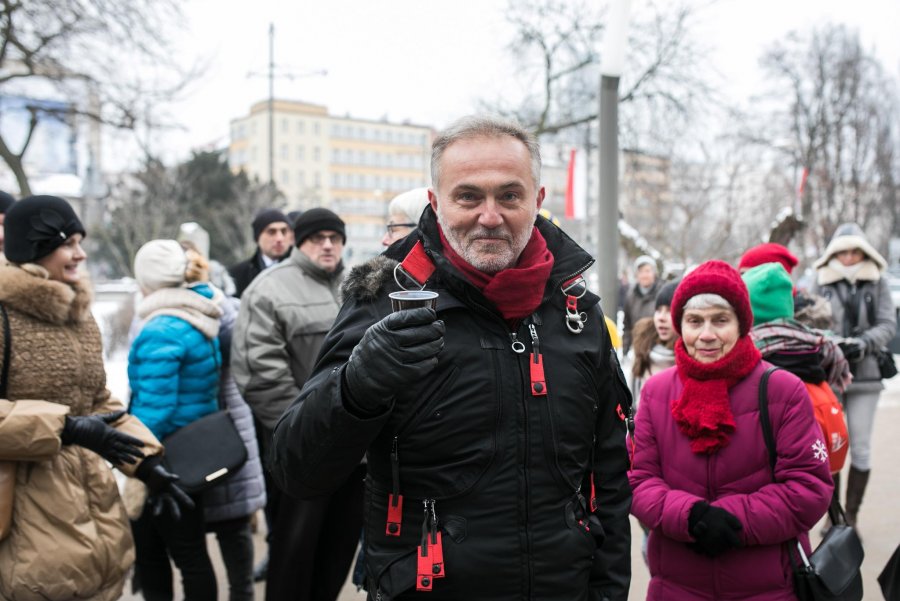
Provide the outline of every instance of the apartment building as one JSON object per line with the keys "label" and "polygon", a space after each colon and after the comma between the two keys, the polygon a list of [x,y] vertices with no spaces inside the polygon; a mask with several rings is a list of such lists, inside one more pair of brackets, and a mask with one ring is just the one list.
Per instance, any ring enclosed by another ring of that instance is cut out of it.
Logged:
{"label": "apartment building", "polygon": [[329,115],[327,107],[298,101],[275,100],[272,104],[272,141],[270,162],[270,106],[268,101],[257,102],[251,107],[249,115],[232,120],[229,160],[233,169],[242,171],[265,182],[270,176],[285,196],[288,210],[304,210],[317,206],[327,207],[339,214],[347,224],[349,244],[346,253],[347,262],[351,264],[366,260],[381,251],[380,242],[383,235],[388,203],[395,195],[412,188],[430,185],[429,164],[430,148],[434,132],[431,127],[383,120],[369,120]]}

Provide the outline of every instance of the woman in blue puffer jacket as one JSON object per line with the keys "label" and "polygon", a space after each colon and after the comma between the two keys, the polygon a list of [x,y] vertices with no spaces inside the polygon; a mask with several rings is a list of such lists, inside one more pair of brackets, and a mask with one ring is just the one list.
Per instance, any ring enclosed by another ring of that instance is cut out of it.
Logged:
{"label": "woman in blue puffer jacket", "polygon": [[[218,338],[221,294],[208,284],[208,266],[204,258],[194,251],[185,251],[175,240],[154,240],[141,247],[135,258],[135,276],[145,296],[137,308],[138,316],[145,321],[130,350],[128,372],[132,396],[130,411],[145,423],[156,436],[161,439],[199,418],[216,411],[221,357]],[[202,500],[200,495],[192,497],[196,506],[182,512],[181,521],[174,521],[166,512],[157,513],[147,504],[138,519],[132,523],[137,555],[136,564],[145,598],[149,601],[172,601],[173,588],[169,556],[181,571],[185,598],[194,601],[215,601],[217,595],[215,575],[207,553]]]}

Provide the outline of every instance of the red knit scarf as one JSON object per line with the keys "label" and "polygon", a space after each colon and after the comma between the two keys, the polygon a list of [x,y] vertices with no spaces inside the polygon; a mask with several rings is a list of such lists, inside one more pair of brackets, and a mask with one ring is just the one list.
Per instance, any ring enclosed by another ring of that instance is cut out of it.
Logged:
{"label": "red knit scarf", "polygon": [[444,254],[451,264],[482,292],[485,297],[499,309],[504,319],[509,320],[521,319],[531,314],[539,306],[554,263],[554,258],[548,249],[545,240],[536,227],[532,231],[531,236],[516,265],[495,274],[487,274],[472,266],[452,249],[441,228],[439,227],[440,238],[443,246]]}
{"label": "red knit scarf", "polygon": [[690,438],[692,452],[712,454],[728,444],[735,427],[728,394],[729,389],[749,374],[761,360],[761,355],[748,335],[742,336],[727,355],[712,363],[702,363],[689,356],[682,339],[678,339],[675,346],[675,359],[679,375],[683,383],[682,395],[672,403],[672,414],[680,430]]}

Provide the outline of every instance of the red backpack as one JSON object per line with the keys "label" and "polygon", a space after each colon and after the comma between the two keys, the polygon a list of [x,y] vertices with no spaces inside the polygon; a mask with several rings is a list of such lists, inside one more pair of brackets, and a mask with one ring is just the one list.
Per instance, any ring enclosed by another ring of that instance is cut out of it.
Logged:
{"label": "red backpack", "polygon": [[829,385],[824,381],[817,384],[804,382],[811,400],[815,416],[822,430],[828,450],[830,472],[834,473],[839,472],[843,467],[849,448],[849,437],[842,407]]}

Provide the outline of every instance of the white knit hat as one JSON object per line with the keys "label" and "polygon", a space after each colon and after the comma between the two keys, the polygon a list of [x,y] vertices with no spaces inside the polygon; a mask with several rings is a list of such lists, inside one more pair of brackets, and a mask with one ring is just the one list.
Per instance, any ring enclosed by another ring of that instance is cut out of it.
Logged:
{"label": "white knit hat", "polygon": [[178,241],[159,239],[150,241],[142,246],[136,254],[134,262],[134,273],[139,285],[147,294],[162,288],[181,286],[185,280],[185,273],[188,263],[185,252]]}

